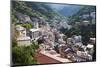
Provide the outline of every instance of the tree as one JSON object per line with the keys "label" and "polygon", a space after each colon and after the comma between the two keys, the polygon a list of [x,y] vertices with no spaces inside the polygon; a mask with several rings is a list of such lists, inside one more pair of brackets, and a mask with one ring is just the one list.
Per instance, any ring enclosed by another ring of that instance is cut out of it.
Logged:
{"label": "tree", "polygon": [[39,46],[38,42],[33,41],[31,47],[36,50],[40,47]]}
{"label": "tree", "polygon": [[31,23],[25,23],[27,24],[22,24],[20,25],[27,29],[33,28],[33,25]]}
{"label": "tree", "polygon": [[12,43],[12,47],[13,47],[17,46],[17,42],[16,39],[13,38]]}
{"label": "tree", "polygon": [[31,45],[29,46],[17,46],[17,42],[15,41],[14,41],[11,43],[15,46],[12,47],[12,61],[14,65],[24,65],[33,64],[37,64],[37,60],[36,56],[37,50],[39,47],[38,43],[33,41]]}
{"label": "tree", "polygon": [[[12,61],[14,65],[28,65],[28,64],[36,64],[37,61],[36,61],[36,59],[33,58],[31,51],[32,52],[32,49],[30,47],[25,47],[25,46],[17,46],[12,48]],[[34,59],[34,60],[33,59]]]}

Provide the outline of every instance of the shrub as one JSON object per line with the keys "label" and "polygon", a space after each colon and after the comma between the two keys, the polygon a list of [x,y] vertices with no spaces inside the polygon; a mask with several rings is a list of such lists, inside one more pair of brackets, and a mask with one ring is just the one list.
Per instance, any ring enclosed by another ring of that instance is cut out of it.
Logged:
{"label": "shrub", "polygon": [[14,65],[23,65],[32,64],[36,64],[36,60],[34,59],[33,61],[32,52],[31,54],[31,49],[29,47],[21,46],[15,46],[17,47],[13,47],[12,50],[12,60]]}
{"label": "shrub", "polygon": [[25,23],[27,24],[21,24],[21,26],[25,27],[27,29],[33,28],[33,25],[29,23]]}

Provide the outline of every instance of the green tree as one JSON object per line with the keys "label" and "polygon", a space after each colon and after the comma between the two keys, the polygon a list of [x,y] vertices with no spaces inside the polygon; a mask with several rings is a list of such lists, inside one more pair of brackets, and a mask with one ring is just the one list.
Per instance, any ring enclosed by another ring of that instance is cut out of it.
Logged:
{"label": "green tree", "polygon": [[22,24],[20,25],[27,29],[33,28],[33,25],[31,23],[25,23],[27,24]]}
{"label": "green tree", "polygon": [[17,47],[13,47],[12,50],[12,60],[14,65],[23,65],[32,64],[36,64],[37,62],[35,58],[33,58],[32,54],[33,52],[31,48],[30,47],[20,46],[15,46]]}
{"label": "green tree", "polygon": [[33,43],[29,46],[17,46],[17,42],[15,41],[14,41],[11,43],[15,46],[12,47],[12,61],[14,65],[24,65],[33,64],[37,64],[37,58],[35,58],[36,52],[36,51],[39,47],[38,43],[36,42],[31,42]]}

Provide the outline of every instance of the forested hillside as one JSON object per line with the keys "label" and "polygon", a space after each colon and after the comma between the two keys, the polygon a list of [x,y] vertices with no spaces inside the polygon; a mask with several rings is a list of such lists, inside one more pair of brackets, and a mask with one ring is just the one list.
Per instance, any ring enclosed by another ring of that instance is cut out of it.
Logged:
{"label": "forested hillside", "polygon": [[55,15],[56,17],[57,13],[52,10],[49,6],[43,3],[38,3],[38,4],[34,2],[35,3],[29,2],[22,2],[16,1],[12,1],[12,9],[11,7],[12,11],[12,15],[13,21],[19,20],[16,16],[17,13],[22,13],[20,14],[28,15],[30,18],[35,17],[42,17],[46,20],[54,18]]}
{"label": "forested hillside", "polygon": [[75,24],[73,23],[78,22],[85,20],[91,21],[91,20],[96,18],[93,16],[96,16],[96,14],[92,15],[91,16],[92,12],[96,13],[96,7],[94,6],[85,6],[82,8],[76,13],[71,16],[69,16],[69,23]]}

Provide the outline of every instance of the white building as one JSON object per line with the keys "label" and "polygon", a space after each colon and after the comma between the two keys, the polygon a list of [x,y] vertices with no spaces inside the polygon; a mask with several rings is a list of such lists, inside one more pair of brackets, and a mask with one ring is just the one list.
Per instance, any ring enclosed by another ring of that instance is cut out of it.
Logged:
{"label": "white building", "polygon": [[19,36],[21,36],[25,35],[25,31],[24,33],[25,29],[25,28],[20,25],[16,25],[16,29],[19,33]]}
{"label": "white building", "polygon": [[40,33],[39,29],[32,28],[34,29],[30,29],[30,36],[32,40],[36,40],[40,37]]}
{"label": "white building", "polygon": [[16,29],[19,33],[19,37],[18,35],[17,40],[18,46],[27,46],[31,44],[31,40],[30,37],[26,36],[26,29],[23,27],[19,25],[16,25]]}
{"label": "white building", "polygon": [[96,38],[90,38],[90,42],[93,44],[97,43],[96,42]]}
{"label": "white building", "polygon": [[37,29],[39,28],[39,23],[36,21],[34,21],[33,24],[34,28]]}
{"label": "white building", "polygon": [[30,37],[25,36],[27,37],[22,36],[24,37],[18,37],[17,40],[18,46],[27,46],[31,45],[31,41]]}
{"label": "white building", "polygon": [[90,24],[90,22],[86,20],[81,23],[86,26],[89,24]]}

